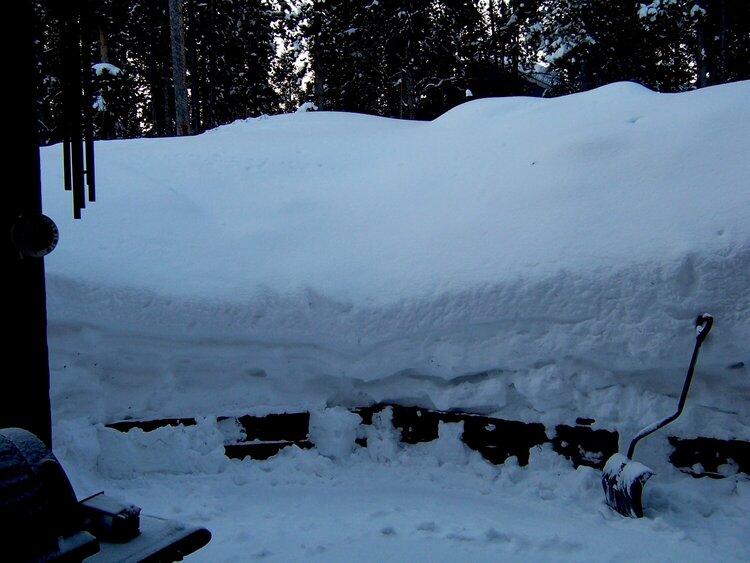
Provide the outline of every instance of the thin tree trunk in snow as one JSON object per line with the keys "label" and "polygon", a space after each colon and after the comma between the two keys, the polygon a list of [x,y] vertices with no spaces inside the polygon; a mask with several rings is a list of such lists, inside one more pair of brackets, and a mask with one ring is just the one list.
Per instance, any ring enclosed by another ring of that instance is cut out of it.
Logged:
{"label": "thin tree trunk in snow", "polygon": [[175,97],[175,125],[177,135],[190,135],[190,128],[188,98],[186,82],[186,62],[184,40],[184,24],[182,0],[169,0],[169,12],[171,44],[173,84]]}

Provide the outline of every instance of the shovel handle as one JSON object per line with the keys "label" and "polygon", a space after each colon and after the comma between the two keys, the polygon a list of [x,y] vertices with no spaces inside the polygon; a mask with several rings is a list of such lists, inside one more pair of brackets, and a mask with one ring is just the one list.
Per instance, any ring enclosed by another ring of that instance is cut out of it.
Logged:
{"label": "shovel handle", "polygon": [[713,323],[713,317],[710,315],[705,313],[698,316],[696,320],[696,339],[702,344],[712,327]]}
{"label": "shovel handle", "polygon": [[704,313],[698,316],[696,320],[696,341],[676,412],[672,415],[641,430],[633,439],[630,444],[627,455],[628,458],[632,459],[635,447],[638,441],[670,423],[680,416],[684,408],[694,371],[700,347],[711,329],[713,324],[713,316]]}

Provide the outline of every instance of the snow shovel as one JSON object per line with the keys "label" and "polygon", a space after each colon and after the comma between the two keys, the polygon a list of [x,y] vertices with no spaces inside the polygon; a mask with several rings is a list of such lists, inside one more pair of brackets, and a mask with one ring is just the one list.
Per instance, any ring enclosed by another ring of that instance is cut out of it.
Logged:
{"label": "snow shovel", "polygon": [[712,316],[708,314],[701,314],[696,321],[696,342],[676,412],[670,416],[652,424],[642,430],[632,439],[627,454],[616,453],[609,458],[604,467],[602,478],[602,484],[608,505],[624,516],[635,518],[643,517],[643,511],[641,498],[643,487],[648,479],[653,475],[653,471],[647,466],[632,460],[636,444],[643,438],[672,422],[679,417],[683,410],[691,382],[700,347],[711,329],[713,322]]}

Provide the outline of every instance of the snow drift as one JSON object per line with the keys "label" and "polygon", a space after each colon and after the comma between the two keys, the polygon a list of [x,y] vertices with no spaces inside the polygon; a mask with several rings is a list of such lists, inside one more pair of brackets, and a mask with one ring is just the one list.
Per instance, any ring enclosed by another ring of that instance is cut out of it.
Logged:
{"label": "snow drift", "polygon": [[[368,449],[351,443],[364,428],[346,407],[385,400],[545,423],[548,432],[581,416],[595,418],[594,427],[620,431],[621,448],[643,426],[673,412],[694,341],[693,318],[704,311],[717,321],[701,353],[687,407],[670,434],[749,440],[750,217],[750,81],[674,95],[657,94],[627,83],[556,99],[490,99],[468,102],[431,123],[405,122],[358,115],[312,112],[245,120],[190,138],[97,143],[98,201],[73,222],[69,195],[62,190],[60,146],[43,149],[45,211],[60,224],[61,244],[46,260],[55,449],[81,498],[102,490],[143,507],[144,512],[207,526],[215,539],[190,560],[363,561],[619,561],[625,559],[672,561],[748,561],[747,479],[728,470],[726,479],[693,479],[671,466],[664,434],[640,442],[637,457],[658,473],[646,488],[646,519],[624,520],[605,505],[598,470],[574,467],[547,444],[532,448],[528,468],[511,459],[494,467],[460,442],[461,425],[441,425],[439,440],[406,448],[385,416],[367,429]],[[309,409],[312,451],[290,447],[265,462],[231,460],[224,456],[225,431],[216,416]],[[101,424],[114,419],[195,416],[197,425],[120,433]]]}
{"label": "snow drift", "polygon": [[43,150],[45,211],[60,224],[61,244],[47,260],[54,409],[60,414],[77,404],[70,396],[89,395],[86,415],[99,422],[125,416],[226,414],[254,409],[396,400],[443,408],[467,408],[525,419],[565,421],[581,413],[607,423],[640,426],[677,394],[692,345],[694,315],[706,311],[716,316],[716,327],[705,347],[693,392],[695,420],[713,420],[723,437],[749,438],[747,377],[750,307],[750,189],[750,147],[749,82],[743,82],[676,95],[657,94],[627,82],[557,99],[508,98],[470,101],[432,122],[406,122],[359,115],[311,112],[243,120],[194,137],[97,143],[98,199],[79,222],[70,219],[69,196],[62,188],[59,145]]}

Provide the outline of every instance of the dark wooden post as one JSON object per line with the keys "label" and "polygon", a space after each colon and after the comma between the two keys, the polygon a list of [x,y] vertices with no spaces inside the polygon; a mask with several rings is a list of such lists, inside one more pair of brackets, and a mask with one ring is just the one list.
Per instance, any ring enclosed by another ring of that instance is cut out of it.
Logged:
{"label": "dark wooden post", "polygon": [[42,210],[39,152],[37,139],[36,68],[34,57],[34,35],[32,2],[17,2],[18,19],[12,24],[16,32],[3,34],[4,52],[14,54],[6,59],[6,76],[13,80],[13,87],[6,88],[7,106],[21,119],[17,127],[5,133],[13,138],[2,151],[4,169],[17,172],[6,177],[2,210],[2,257],[6,283],[4,294],[3,321],[5,329],[3,339],[3,369],[0,378],[0,427],[21,427],[34,433],[51,447],[51,427],[44,262],[42,257],[23,257],[12,241],[12,233],[20,218],[39,215]]}

